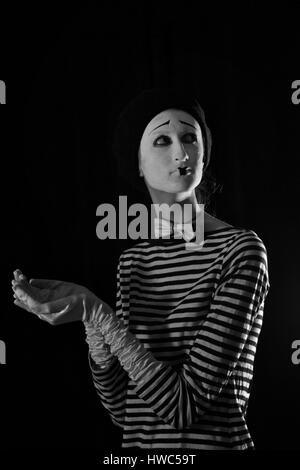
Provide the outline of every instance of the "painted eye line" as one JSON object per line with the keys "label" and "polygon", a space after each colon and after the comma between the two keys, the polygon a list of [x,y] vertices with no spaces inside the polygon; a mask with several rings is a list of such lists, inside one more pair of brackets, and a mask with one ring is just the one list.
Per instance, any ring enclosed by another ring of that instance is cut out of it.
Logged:
{"label": "painted eye line", "polygon": [[[154,144],[160,146],[167,145],[169,144],[171,140],[169,136],[165,135],[162,134],[154,140]],[[183,138],[187,136],[190,136],[194,139],[192,140],[187,142],[183,142],[186,143],[191,144],[197,142],[198,142],[197,137],[194,133],[189,133],[191,132],[184,134]],[[167,139],[168,141],[168,143],[160,144],[156,143],[161,139]]]}

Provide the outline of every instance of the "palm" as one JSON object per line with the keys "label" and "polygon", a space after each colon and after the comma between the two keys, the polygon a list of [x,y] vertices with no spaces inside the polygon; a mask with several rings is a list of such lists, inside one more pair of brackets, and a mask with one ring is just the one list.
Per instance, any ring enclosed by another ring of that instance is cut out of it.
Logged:
{"label": "palm", "polygon": [[31,279],[29,283],[25,277],[19,269],[14,272],[14,280],[12,280],[12,287],[14,292],[15,304],[21,308],[35,314],[40,318],[48,322],[53,325],[56,324],[68,323],[76,321],[87,321],[95,315],[97,311],[101,312],[104,306],[107,313],[111,313],[112,309],[88,289],[83,286],[76,284],[62,281],[42,279]]}
{"label": "palm", "polygon": [[28,311],[39,315],[44,314],[51,314],[55,316],[61,314],[65,310],[70,310],[69,307],[74,305],[81,296],[87,294],[89,291],[82,286],[75,284],[62,281],[43,279],[31,279],[30,284],[22,273],[18,272],[15,275],[15,280],[13,281],[13,287],[16,300],[15,303],[22,308]]}
{"label": "palm", "polygon": [[37,287],[26,282],[24,282],[18,292],[19,299],[33,311],[44,304],[55,301],[60,300],[62,301],[74,292],[74,284],[64,282],[60,281],[50,280],[42,280],[48,287]]}

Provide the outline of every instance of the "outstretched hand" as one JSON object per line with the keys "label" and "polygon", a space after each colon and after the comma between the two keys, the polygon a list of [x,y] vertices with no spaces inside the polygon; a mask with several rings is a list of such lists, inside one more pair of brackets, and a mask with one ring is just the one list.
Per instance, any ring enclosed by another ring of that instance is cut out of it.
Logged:
{"label": "outstretched hand", "polygon": [[[14,272],[14,280],[12,280],[12,286],[14,293],[14,304],[27,311],[36,315],[41,319],[53,325],[73,322],[76,321],[88,321],[104,303],[85,287],[75,284],[62,281],[42,279],[30,279],[29,282],[19,269]],[[111,309],[105,304],[107,311]]]}

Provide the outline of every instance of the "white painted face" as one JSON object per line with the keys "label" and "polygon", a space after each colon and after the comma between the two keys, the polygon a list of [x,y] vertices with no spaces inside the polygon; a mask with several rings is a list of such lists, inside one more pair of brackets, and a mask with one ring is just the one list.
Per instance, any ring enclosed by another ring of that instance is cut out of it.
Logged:
{"label": "white painted face", "polygon": [[[145,129],[140,143],[139,154],[139,165],[140,173],[144,178],[146,184],[152,188],[162,191],[173,193],[191,191],[200,183],[203,172],[203,164],[204,148],[201,129],[199,124],[194,117],[182,110],[168,109],[158,114],[150,121]],[[184,174],[177,169],[180,167],[187,167]]]}

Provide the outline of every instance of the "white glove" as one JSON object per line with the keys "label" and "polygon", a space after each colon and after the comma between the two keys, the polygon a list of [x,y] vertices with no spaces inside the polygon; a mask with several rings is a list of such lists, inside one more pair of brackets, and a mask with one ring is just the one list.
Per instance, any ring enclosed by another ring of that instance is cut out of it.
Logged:
{"label": "white glove", "polygon": [[14,280],[12,280],[12,287],[14,291],[15,304],[25,310],[36,315],[41,319],[53,325],[68,323],[78,321],[90,322],[101,313],[104,314],[110,314],[114,312],[108,305],[85,287],[75,284],[62,281],[42,279],[31,279],[28,284],[27,279],[19,269],[14,272]]}

